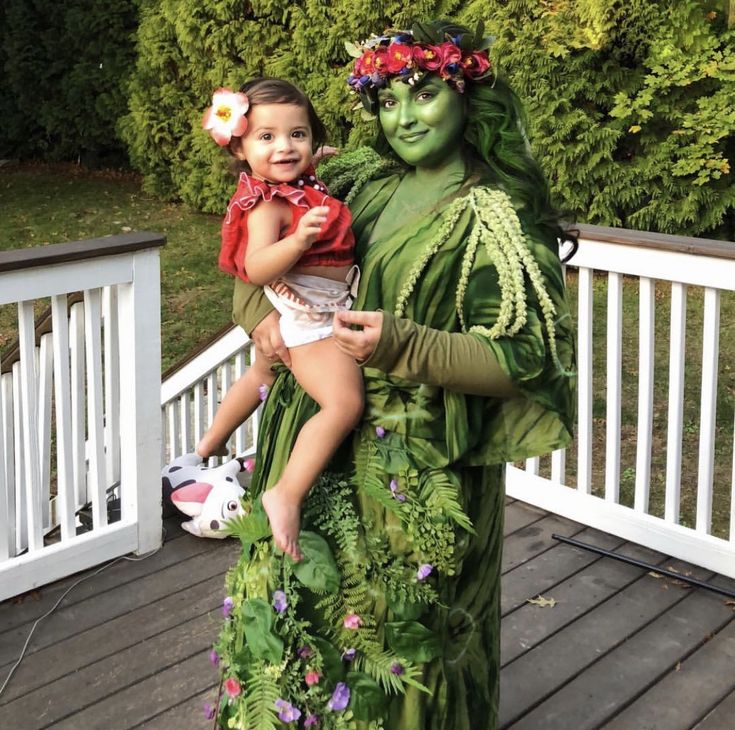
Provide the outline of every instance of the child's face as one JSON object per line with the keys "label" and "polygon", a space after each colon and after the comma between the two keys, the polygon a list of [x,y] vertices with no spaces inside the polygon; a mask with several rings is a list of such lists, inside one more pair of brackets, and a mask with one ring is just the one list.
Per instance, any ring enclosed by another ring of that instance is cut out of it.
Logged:
{"label": "child's face", "polygon": [[253,106],[248,115],[248,129],[233,150],[237,157],[247,162],[254,177],[278,183],[293,181],[305,171],[312,161],[312,135],[307,110],[300,106],[292,104],[265,104]]}

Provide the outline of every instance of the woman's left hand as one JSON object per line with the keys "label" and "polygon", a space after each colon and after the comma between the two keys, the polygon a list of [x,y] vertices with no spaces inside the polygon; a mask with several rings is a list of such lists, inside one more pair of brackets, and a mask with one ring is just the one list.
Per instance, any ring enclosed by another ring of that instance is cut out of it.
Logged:
{"label": "woman's left hand", "polygon": [[[335,312],[333,327],[333,336],[338,348],[359,362],[367,360],[374,352],[380,338],[383,321],[383,313],[378,311],[360,311],[349,310]],[[355,325],[362,329],[351,329]]]}

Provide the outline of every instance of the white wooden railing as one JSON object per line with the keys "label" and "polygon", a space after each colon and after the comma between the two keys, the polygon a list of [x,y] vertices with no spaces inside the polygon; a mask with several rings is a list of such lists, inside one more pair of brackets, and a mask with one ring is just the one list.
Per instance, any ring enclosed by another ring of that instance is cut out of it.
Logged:
{"label": "white wooden railing", "polygon": [[[576,298],[578,338],[578,429],[573,449],[554,453],[544,469],[544,459],[529,459],[523,467],[508,465],[507,494],[564,516],[735,578],[735,465],[733,461],[733,380],[730,362],[719,358],[720,340],[726,341],[725,353],[735,353],[732,323],[735,285],[735,244],[589,226],[583,226],[579,249],[567,270],[570,293]],[[721,303],[727,316],[721,323]],[[633,307],[623,308],[626,297]]]}
{"label": "white wooden railing", "polygon": [[[735,471],[733,463],[733,414],[735,367],[717,356],[720,339],[735,353],[735,329],[720,321],[720,307],[735,318],[735,244],[582,225],[579,250],[567,268],[570,298],[576,311],[578,338],[578,429],[572,448],[508,467],[506,485],[510,496],[735,578]],[[249,341],[241,330],[233,328],[165,382],[162,400],[165,416],[164,459],[191,449],[214,412],[218,399],[247,365]],[[257,415],[248,431],[241,429],[233,446],[238,453],[253,453],[257,432]]]}
{"label": "white wooden railing", "polygon": [[[161,544],[161,526],[159,461],[161,432],[157,401],[160,388],[160,316],[159,249],[164,239],[157,234],[139,233],[0,253],[0,304],[17,306],[18,348],[4,359],[0,382],[0,600],[132,551],[143,554]],[[48,327],[35,327],[35,313],[50,303]],[[111,513],[112,501],[120,510]]]}
{"label": "white wooden railing", "polygon": [[[204,432],[211,423],[218,405],[233,383],[243,374],[253,361],[255,350],[252,343],[240,327],[229,327],[209,344],[164,375],[161,392],[163,432],[161,464],[167,463],[179,455],[193,451]],[[258,409],[247,422],[237,429],[227,446],[228,453],[235,453],[239,456],[253,456],[255,451],[260,413]],[[226,460],[214,458],[209,461],[210,466]]]}

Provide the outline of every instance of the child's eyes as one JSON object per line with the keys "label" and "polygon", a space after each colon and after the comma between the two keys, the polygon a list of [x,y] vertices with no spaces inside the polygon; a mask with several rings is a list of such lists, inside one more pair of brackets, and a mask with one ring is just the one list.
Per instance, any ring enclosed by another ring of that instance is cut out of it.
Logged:
{"label": "child's eyes", "polygon": [[292,133],[292,137],[299,138],[304,138],[306,137],[306,133],[302,130],[297,130]]}
{"label": "child's eyes", "polygon": [[273,137],[272,134],[268,133],[264,133],[260,135],[259,139],[265,141],[271,141]]}

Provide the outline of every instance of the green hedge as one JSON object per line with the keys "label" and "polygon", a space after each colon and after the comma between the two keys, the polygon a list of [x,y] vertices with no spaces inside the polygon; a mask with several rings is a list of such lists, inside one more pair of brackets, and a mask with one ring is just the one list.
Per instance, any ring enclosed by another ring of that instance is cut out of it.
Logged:
{"label": "green hedge", "polygon": [[5,0],[3,7],[0,60],[4,67],[0,89],[0,112],[3,122],[0,128],[0,156],[9,157],[80,161],[90,166],[119,165],[127,162],[126,151],[116,132],[116,125],[127,112],[126,85],[133,66],[137,25],[137,0],[66,0],[62,3],[52,0]]}
{"label": "green hedge", "polygon": [[69,0],[62,4],[44,0],[6,0],[0,9],[3,74],[0,78],[0,155],[95,161],[116,159],[123,143],[133,165],[143,173],[146,189],[168,199],[181,199],[203,211],[222,212],[232,187],[225,157],[199,126],[213,89],[222,85],[236,87],[253,75],[266,74],[293,79],[312,97],[337,146],[352,147],[371,138],[373,126],[361,120],[344,80],[349,59],[343,43],[389,26],[405,27],[413,17],[451,16],[473,26],[480,18],[497,38],[491,53],[497,66],[519,92],[527,107],[532,145],[549,178],[557,203],[571,220],[735,240],[735,188],[731,166],[735,163],[735,33],[727,23],[735,24],[735,0],[449,0],[415,0],[407,11],[402,0],[355,1],[221,0],[193,3],[182,0]]}

